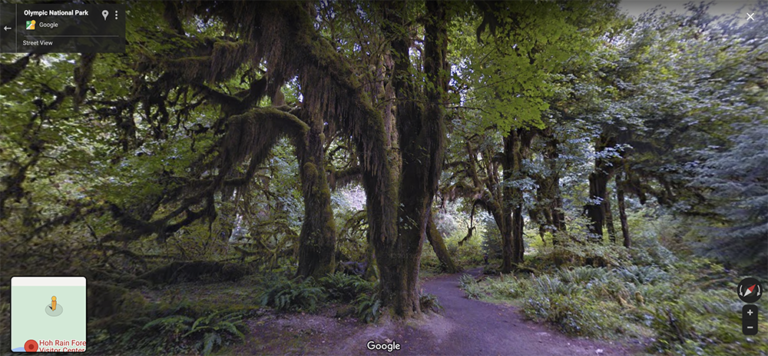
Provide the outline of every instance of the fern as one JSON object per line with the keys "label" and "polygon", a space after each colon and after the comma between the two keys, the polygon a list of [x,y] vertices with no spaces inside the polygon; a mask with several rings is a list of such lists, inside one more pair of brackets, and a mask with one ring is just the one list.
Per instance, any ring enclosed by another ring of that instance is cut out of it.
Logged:
{"label": "fern", "polygon": [[663,281],[669,281],[670,277],[668,273],[655,266],[627,266],[625,267],[617,268],[612,271],[615,275],[625,281],[640,284],[654,284]]}
{"label": "fern", "polygon": [[329,299],[336,300],[343,302],[348,302],[356,299],[359,295],[372,292],[374,288],[374,284],[363,279],[358,276],[347,275],[343,273],[338,272],[319,279],[319,283],[324,289],[328,295]]}
{"label": "fern", "polygon": [[442,305],[439,302],[436,296],[432,294],[429,293],[425,294],[420,294],[419,299],[420,306],[421,310],[430,310],[436,313],[443,309]]}
{"label": "fern", "polygon": [[382,303],[377,292],[370,295],[363,294],[357,297],[354,304],[356,305],[356,314],[358,318],[365,323],[376,322],[380,316]]}
{"label": "fern", "polygon": [[463,274],[459,280],[460,288],[464,290],[467,294],[467,298],[472,299],[479,299],[481,294],[480,288],[477,282],[474,277],[468,274]]}
{"label": "fern", "polygon": [[260,293],[257,297],[262,306],[272,306],[279,311],[302,310],[313,312],[317,309],[319,302],[325,298],[325,294],[322,288],[314,286],[311,278],[301,282],[295,282],[285,279],[280,279],[274,282],[271,287]]}
{"label": "fern", "polygon": [[160,338],[156,343],[159,350],[166,349],[169,344],[179,344],[182,340],[197,339],[202,332],[204,336],[196,344],[196,349],[202,349],[202,355],[209,355],[215,347],[221,346],[224,338],[234,336],[242,340],[246,337],[241,330],[245,328],[240,316],[236,313],[223,314],[215,312],[196,319],[183,315],[173,315],[153,320],[145,324],[142,329],[147,330],[160,329]]}
{"label": "fern", "polygon": [[202,355],[210,355],[213,350],[214,346],[221,345],[222,341],[221,336],[217,333],[209,332],[204,335],[203,342],[203,346]]}
{"label": "fern", "polygon": [[574,284],[568,284],[564,283],[557,277],[551,277],[547,275],[540,278],[536,278],[532,280],[532,285],[538,295],[547,295],[556,294],[570,296],[579,290],[579,286]]}
{"label": "fern", "polygon": [[584,266],[571,269],[560,269],[556,275],[564,282],[569,283],[582,283],[592,281],[592,280],[601,278],[606,273],[605,269],[601,268],[596,268],[589,266]]}
{"label": "fern", "polygon": [[175,340],[177,340],[184,335],[181,334],[190,329],[190,326],[196,319],[182,315],[172,315],[153,320],[145,324],[142,329],[144,330],[157,329],[159,328],[162,334]]}

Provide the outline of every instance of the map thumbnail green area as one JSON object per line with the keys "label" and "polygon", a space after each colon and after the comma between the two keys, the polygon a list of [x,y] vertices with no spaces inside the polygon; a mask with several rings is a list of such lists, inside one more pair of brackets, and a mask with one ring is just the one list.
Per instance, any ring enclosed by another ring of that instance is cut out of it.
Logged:
{"label": "map thumbnail green area", "polygon": [[[23,348],[26,341],[32,339],[38,342],[42,340],[71,340],[86,341],[86,286],[17,286],[12,288],[11,295],[11,339],[12,349]],[[46,310],[51,305],[51,296],[56,296],[58,305],[64,310],[59,316],[49,316]],[[53,347],[60,348],[59,346],[46,346],[40,345],[41,348]],[[67,348],[82,348],[84,347],[71,345]]]}

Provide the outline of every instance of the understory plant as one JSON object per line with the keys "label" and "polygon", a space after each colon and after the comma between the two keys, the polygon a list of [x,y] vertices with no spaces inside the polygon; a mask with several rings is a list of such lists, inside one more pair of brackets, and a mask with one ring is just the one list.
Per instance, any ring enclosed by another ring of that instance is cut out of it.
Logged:
{"label": "understory plant", "polygon": [[[614,339],[619,338],[633,338],[653,341],[647,346],[655,353],[700,355],[765,354],[761,346],[768,344],[766,335],[746,336],[739,331],[741,305],[733,292],[738,280],[726,269],[714,262],[703,258],[681,258],[655,253],[639,253],[644,256],[638,265],[632,264],[632,259],[616,259],[617,264],[607,264],[603,267],[594,267],[577,258],[573,263],[556,264],[553,254],[547,253],[534,257],[532,262],[540,269],[537,274],[523,273],[487,278],[479,282],[467,274],[460,279],[461,288],[471,297],[520,305],[525,315],[531,319],[550,323],[567,334]],[[580,246],[577,251],[566,252],[557,256],[588,256],[589,246]],[[757,302],[765,309],[768,303],[762,300]],[[762,320],[760,328],[768,327]],[[606,247],[598,248],[602,251],[607,251]]]}

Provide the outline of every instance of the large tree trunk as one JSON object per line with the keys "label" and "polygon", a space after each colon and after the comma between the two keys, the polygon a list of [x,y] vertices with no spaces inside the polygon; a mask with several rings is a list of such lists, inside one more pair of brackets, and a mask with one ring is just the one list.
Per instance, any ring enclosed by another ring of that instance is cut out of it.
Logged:
{"label": "large tree trunk", "polygon": [[552,215],[550,208],[551,202],[548,196],[549,185],[550,183],[549,177],[545,177],[538,175],[536,179],[538,186],[536,193],[536,199],[537,199],[535,208],[530,210],[529,214],[531,221],[535,221],[539,226],[539,234],[543,244],[546,246],[546,234],[549,230],[554,233],[554,227]]}
{"label": "large tree trunk", "polygon": [[333,272],[335,264],[336,228],[331,206],[330,191],[326,177],[322,129],[324,125],[323,120],[305,112],[305,120],[310,128],[303,140],[298,143],[296,148],[299,161],[300,174],[304,203],[304,218],[299,239],[299,263],[297,275],[303,277],[319,277]]}
{"label": "large tree trunk", "polygon": [[516,256],[515,249],[515,245],[513,235],[513,219],[511,214],[508,210],[500,209],[502,211],[498,213],[494,213],[493,215],[500,232],[502,244],[502,259],[501,272],[508,273],[514,269],[516,261],[514,260],[514,256]]}
{"label": "large tree trunk", "polygon": [[602,242],[603,236],[603,227],[605,223],[605,204],[607,185],[614,167],[610,163],[611,160],[600,156],[606,149],[615,147],[616,141],[614,137],[608,137],[604,134],[599,137],[595,147],[595,151],[598,156],[595,161],[595,169],[589,176],[589,202],[585,205],[584,210],[590,221],[588,228],[594,242]]}
{"label": "large tree trunk", "polygon": [[548,164],[549,172],[548,176],[544,178],[541,184],[543,187],[543,199],[548,200],[548,207],[545,215],[547,223],[551,225],[551,231],[553,234],[553,245],[557,244],[557,238],[555,233],[561,231],[566,231],[565,214],[563,207],[562,195],[560,189],[560,171],[558,147],[558,142],[551,129],[548,129],[543,132],[546,141],[544,153],[544,156]]}
{"label": "large tree trunk", "polygon": [[430,215],[426,232],[426,236],[438,258],[447,273],[458,273],[460,270],[453,262],[447,249],[443,238],[439,231],[438,231],[432,215]]}
{"label": "large tree trunk", "polygon": [[366,257],[366,267],[363,278],[370,281],[378,279],[378,274],[375,267],[376,262],[373,244],[372,240],[369,234],[366,234],[367,238]]}
{"label": "large tree trunk", "polygon": [[513,261],[515,264],[519,264],[523,263],[524,259],[524,223],[522,211],[522,204],[518,204],[513,211],[513,215],[512,219],[513,223],[513,244],[514,242],[513,250],[514,254],[513,257]]}
{"label": "large tree trunk", "polygon": [[524,249],[522,208],[523,204],[523,190],[510,182],[522,178],[522,162],[529,152],[534,133],[524,129],[512,129],[504,138],[503,182],[503,201],[500,203],[504,229],[508,229],[508,233],[500,227],[502,234],[502,250],[503,254],[502,273],[509,273],[519,264],[523,262]]}
{"label": "large tree trunk", "polygon": [[629,231],[626,210],[625,203],[624,182],[622,178],[622,174],[619,174],[616,179],[618,207],[623,237],[623,245],[628,248],[631,247],[631,239]]}
{"label": "large tree trunk", "polygon": [[606,199],[603,202],[605,221],[609,238],[611,244],[616,244],[616,233],[614,224],[612,211],[611,204],[611,195],[609,191],[606,195]]}
{"label": "large tree trunk", "polygon": [[[412,69],[409,53],[411,40],[404,29],[407,23],[399,14],[404,8],[387,8],[385,30],[390,37],[394,60],[393,86],[397,100],[396,122],[402,166],[400,170],[399,184],[398,190],[385,192],[400,198],[390,199],[391,207],[396,213],[396,236],[373,234],[380,275],[381,295],[384,303],[391,306],[396,315],[404,317],[420,313],[417,285],[422,244],[425,237],[431,205],[441,171],[444,140],[443,102],[448,82],[448,72],[446,63],[447,47],[447,22],[444,4],[437,2],[426,2],[428,16],[425,25],[424,56],[423,65],[426,76],[426,106],[414,99],[421,95],[409,73]],[[390,175],[385,172],[364,174],[372,181],[366,184],[366,190],[375,189],[379,179]],[[368,199],[382,199],[381,194],[369,195]],[[378,213],[369,209],[369,222]],[[402,6],[402,3],[388,4],[383,6]]]}

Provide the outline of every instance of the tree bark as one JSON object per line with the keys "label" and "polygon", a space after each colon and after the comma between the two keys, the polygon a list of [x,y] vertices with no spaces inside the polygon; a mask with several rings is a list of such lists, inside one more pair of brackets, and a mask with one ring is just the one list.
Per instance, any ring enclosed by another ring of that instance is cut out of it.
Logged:
{"label": "tree bark", "polygon": [[330,190],[325,169],[324,137],[322,132],[324,123],[320,117],[306,113],[304,121],[308,124],[309,129],[305,136],[297,139],[296,150],[298,157],[304,204],[304,218],[299,239],[299,265],[297,271],[297,276],[306,277],[312,276],[317,278],[333,272],[335,267],[336,230],[333,212],[331,207]]}
{"label": "tree bark", "polygon": [[366,257],[366,267],[363,278],[367,280],[378,280],[378,275],[376,271],[375,264],[376,266],[376,260],[372,240],[370,234],[366,234],[367,238]]}
{"label": "tree bark", "polygon": [[452,260],[448,251],[443,238],[436,226],[432,215],[430,215],[426,232],[426,236],[443,267],[446,273],[458,273],[460,270]]}
{"label": "tree bark", "polygon": [[605,221],[609,238],[611,244],[616,244],[616,234],[611,206],[611,201],[610,192],[606,193],[606,198],[603,202]]}
{"label": "tree bark", "polygon": [[565,214],[563,207],[562,195],[560,189],[560,172],[558,146],[558,142],[551,129],[547,129],[542,133],[546,140],[544,152],[544,156],[548,164],[549,171],[547,176],[543,178],[539,188],[543,190],[542,199],[547,200],[547,207],[544,213],[547,224],[551,225],[551,231],[553,234],[553,245],[557,244],[557,240],[556,233],[560,231],[566,231]]}
{"label": "tree bark", "polygon": [[605,224],[605,204],[607,185],[609,179],[614,168],[609,159],[606,159],[600,156],[606,149],[615,147],[616,141],[614,137],[609,137],[602,133],[595,146],[595,151],[598,156],[595,160],[595,169],[589,176],[589,197],[590,201],[585,205],[584,210],[590,221],[588,228],[594,242],[602,242],[603,236],[603,227]]}
{"label": "tree bark", "polygon": [[[388,200],[391,204],[386,209],[392,208],[396,213],[396,224],[378,227],[384,229],[395,227],[395,235],[379,235],[374,231],[374,243],[379,269],[382,301],[393,308],[395,315],[406,317],[421,313],[417,286],[421,251],[426,232],[431,205],[441,171],[445,137],[443,102],[448,82],[447,57],[447,18],[444,6],[441,2],[426,2],[428,16],[425,22],[424,55],[423,66],[427,81],[425,89],[426,105],[414,99],[422,95],[415,85],[409,53],[411,41],[405,29],[408,23],[398,15],[404,9],[386,8],[385,32],[389,35],[394,59],[393,88],[397,99],[396,122],[400,155],[402,160],[399,180],[393,179],[391,183],[399,182],[396,192],[392,183],[387,195],[396,197]],[[375,175],[370,172],[364,175],[367,191],[381,185],[376,181],[392,173],[388,170]],[[369,209],[369,221],[373,221],[377,213],[376,209]],[[382,198],[382,194],[368,195],[369,201]],[[402,6],[402,3],[386,3],[385,7]]]}
{"label": "tree bark", "polygon": [[502,256],[502,264],[500,268],[503,271],[512,271],[514,268],[513,256],[515,255],[513,239],[513,220],[511,211],[502,208],[502,204],[498,204],[495,202],[491,202],[487,208],[493,217],[499,230],[502,244],[501,248]]}
{"label": "tree bark", "polygon": [[620,219],[623,238],[623,245],[628,248],[631,247],[631,237],[629,231],[626,210],[625,204],[624,183],[621,173],[616,178],[617,191],[617,195],[618,207]]}
{"label": "tree bark", "polygon": [[510,183],[522,177],[522,161],[527,155],[534,135],[531,131],[513,128],[503,139],[504,147],[502,191],[501,214],[502,223],[499,227],[502,234],[502,273],[509,273],[519,264],[523,262],[524,249],[523,230],[524,221],[522,217],[523,197],[523,190],[518,186]]}

